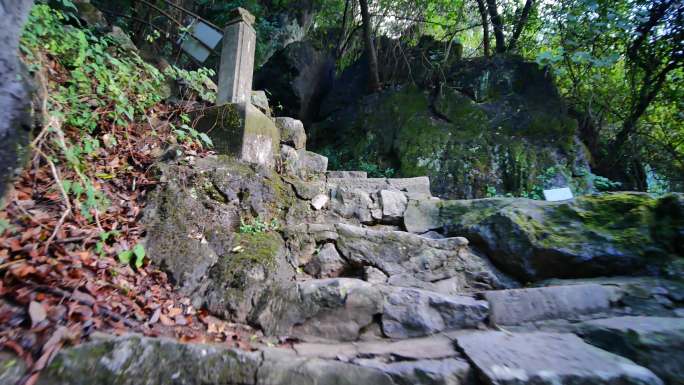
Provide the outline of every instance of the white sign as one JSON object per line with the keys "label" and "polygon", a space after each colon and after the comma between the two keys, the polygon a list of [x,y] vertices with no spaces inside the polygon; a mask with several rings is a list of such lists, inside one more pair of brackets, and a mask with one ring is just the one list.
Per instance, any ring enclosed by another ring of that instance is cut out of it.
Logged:
{"label": "white sign", "polygon": [[560,201],[572,199],[573,197],[572,191],[567,187],[562,188],[558,188],[546,190],[543,191],[544,196],[546,201]]}
{"label": "white sign", "polygon": [[188,28],[189,33],[183,34],[180,39],[181,47],[184,51],[202,63],[207,59],[211,52],[210,50],[215,48],[223,37],[222,33],[214,29],[201,21],[195,20]]}

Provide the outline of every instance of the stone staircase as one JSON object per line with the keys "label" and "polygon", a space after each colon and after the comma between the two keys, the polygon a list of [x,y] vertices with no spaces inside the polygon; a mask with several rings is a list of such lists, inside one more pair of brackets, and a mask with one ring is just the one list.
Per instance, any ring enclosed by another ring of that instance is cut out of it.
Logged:
{"label": "stone staircase", "polygon": [[[294,172],[298,176],[309,176],[308,187],[317,186],[311,192],[292,183],[301,198],[309,200],[318,214],[285,229],[285,237],[300,269],[297,290],[301,306],[290,307],[292,314],[281,318],[290,322],[287,334],[301,340],[288,348],[278,349],[279,354],[291,354],[297,364],[283,364],[288,372],[294,370],[310,379],[300,383],[339,383],[456,384],[485,382],[491,384],[556,383],[681,383],[684,353],[674,351],[684,346],[684,321],[681,306],[684,286],[670,281],[617,279],[554,282],[545,286],[520,288],[521,284],[501,272],[483,255],[470,247],[468,240],[462,237],[445,238],[440,233],[422,228],[419,218],[405,218],[407,207],[429,202],[431,207],[439,207],[439,199],[431,196],[428,178],[369,178],[359,171],[327,171],[323,177],[319,169]],[[645,341],[654,335],[667,336],[660,346],[649,351],[627,353],[616,347],[620,343],[598,342],[604,332],[617,342],[635,334]],[[303,364],[313,360],[355,365],[338,376]],[[625,305],[636,296],[635,292],[660,293],[640,298],[641,304],[659,302],[663,305],[656,312],[668,317],[650,317],[653,307],[645,306],[649,311]],[[653,360],[660,349],[673,354],[662,363]],[[389,376],[389,382],[371,376],[379,372]],[[307,253],[307,242],[315,245],[313,253]],[[657,300],[658,294],[677,302]],[[417,229],[421,234],[405,230]]]}
{"label": "stone staircase", "polygon": [[[527,287],[497,269],[487,257],[462,237],[446,237],[420,222],[430,221],[407,207],[440,208],[440,199],[431,196],[428,178],[369,178],[361,171],[327,171],[327,159],[306,149],[302,124],[283,118],[274,119],[283,134],[280,172],[296,196],[286,209],[282,235],[288,266],[278,265],[275,285],[253,277],[265,274],[259,269],[247,273],[255,283],[250,289],[250,322],[260,326],[271,342],[252,352],[131,335],[95,337],[91,342],[60,352],[44,377],[43,384],[251,384],[255,385],[390,384],[521,384],[684,384],[684,283],[655,278],[623,277],[580,280],[554,280]],[[227,170],[243,192],[263,177],[245,178]],[[196,263],[188,269],[195,281],[208,274],[208,266],[198,271]],[[0,384],[9,383],[14,369],[0,370]],[[240,194],[227,194],[220,185],[214,187],[230,199]],[[286,278],[288,269],[295,271],[293,279]],[[98,373],[93,383],[87,373]]]}

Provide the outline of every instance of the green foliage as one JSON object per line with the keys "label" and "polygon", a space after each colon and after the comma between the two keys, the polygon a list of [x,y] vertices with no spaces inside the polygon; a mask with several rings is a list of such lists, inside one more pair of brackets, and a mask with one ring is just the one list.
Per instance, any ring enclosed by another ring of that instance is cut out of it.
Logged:
{"label": "green foliage", "polygon": [[[142,268],[144,260],[146,254],[144,248],[143,244],[136,244],[132,250],[125,250],[119,253],[118,256],[119,261],[124,264],[130,264],[133,260],[135,268]],[[135,257],[135,259],[132,258]]]}
{"label": "green foliage", "polygon": [[[51,121],[47,123],[47,132],[53,140],[50,144],[60,155],[48,155],[48,160],[56,163],[65,162],[67,166],[76,172],[77,180],[65,180],[62,184],[66,193],[75,199],[83,216],[90,220],[94,219],[92,214],[94,210],[104,210],[109,204],[104,194],[96,188],[88,171],[89,159],[95,156],[102,145],[109,147],[116,145],[115,137],[104,132],[102,128],[112,126],[126,126],[144,119],[149,109],[161,101],[167,76],[184,80],[192,90],[206,100],[216,96],[206,87],[207,81],[213,72],[209,70],[188,71],[172,68],[166,76],[140,58],[136,53],[126,49],[110,37],[97,36],[92,31],[68,25],[66,14],[39,3],[32,9],[22,35],[20,48],[30,69],[37,70],[48,61],[54,61],[69,73],[67,78],[48,89],[47,106]],[[183,125],[178,130],[183,136],[207,146],[212,146],[210,138],[187,125],[189,119],[184,117]],[[63,127],[78,130],[78,135],[65,136]],[[111,179],[113,175],[95,174],[98,179]]]}
{"label": "green foliage", "polygon": [[[609,164],[611,169],[626,168],[637,162],[647,169],[654,168],[669,181],[669,188],[682,188],[684,171],[684,127],[681,117],[684,95],[684,69],[675,62],[681,61],[682,39],[682,9],[671,1],[653,2],[638,0],[571,0],[551,3],[539,8],[542,24],[537,30],[536,47],[525,52],[530,56],[535,57],[538,63],[549,67],[555,74],[561,92],[575,111],[592,127],[584,141],[597,143],[597,148],[590,148],[596,161]],[[655,26],[645,37],[647,42],[640,45],[638,40],[643,33],[638,31],[652,15],[650,11],[661,4],[669,4],[669,9],[660,19],[654,18]],[[634,131],[627,131],[629,143],[620,143],[618,134],[634,115],[638,124]],[[653,96],[643,115],[639,116],[640,104],[651,98],[651,92]],[[667,74],[659,90],[657,77],[659,73]],[[669,65],[676,65],[671,72],[663,72]],[[597,184],[610,189],[615,187],[605,186],[599,180]],[[616,154],[616,144],[623,150]]]}
{"label": "green foliage", "polygon": [[345,151],[340,151],[329,146],[327,146],[317,151],[322,155],[328,158],[328,165],[330,170],[357,170],[367,172],[369,177],[385,177],[390,178],[396,176],[396,170],[391,167],[383,167],[368,160],[363,158],[359,159],[351,158],[349,154]]}
{"label": "green foliage", "polygon": [[170,126],[175,134],[178,141],[182,142],[184,141],[195,142],[202,146],[212,148],[213,147],[213,143],[210,137],[206,133],[200,132],[195,129],[186,123],[189,123],[189,117],[186,115],[181,115],[181,118],[184,123],[179,127],[172,125]]}
{"label": "green foliage", "polygon": [[211,78],[215,73],[212,69],[202,68],[195,71],[189,71],[173,66],[169,66],[164,70],[164,74],[169,77],[178,80],[182,80],[192,91],[196,92],[201,99],[211,103],[214,103],[216,99],[216,91]]}
{"label": "green foliage", "polygon": [[100,256],[104,256],[105,252],[105,246],[112,240],[120,235],[120,232],[116,230],[111,231],[103,232],[99,235],[100,240],[96,244],[95,249],[95,253]]}
{"label": "green foliage", "polygon": [[5,219],[0,219],[0,235],[2,235],[6,232],[13,232],[13,227],[10,222]]}
{"label": "green foliage", "polygon": [[280,224],[276,219],[272,219],[268,224],[260,219],[262,218],[255,218],[248,222],[241,218],[240,223],[239,229],[239,233],[250,234],[257,234],[266,232],[271,231],[276,231],[280,228]]}
{"label": "green foliage", "polygon": [[394,176],[395,172],[394,168],[389,167],[384,169],[376,164],[370,163],[365,161],[361,161],[360,160],[358,170],[367,172],[370,177],[385,177],[390,178]]}

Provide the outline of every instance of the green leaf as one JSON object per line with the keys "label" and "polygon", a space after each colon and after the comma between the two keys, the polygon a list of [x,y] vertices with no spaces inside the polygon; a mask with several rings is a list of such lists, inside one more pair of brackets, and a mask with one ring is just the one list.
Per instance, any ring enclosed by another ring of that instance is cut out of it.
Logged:
{"label": "green leaf", "polygon": [[213,142],[209,136],[205,133],[200,133],[199,136],[202,142],[209,147],[213,147]]}
{"label": "green leaf", "polygon": [[133,255],[133,252],[129,250],[127,250],[119,253],[118,256],[119,261],[124,264],[129,264]]}
{"label": "green leaf", "polygon": [[138,268],[142,267],[144,258],[145,256],[145,252],[144,248],[142,244],[136,244],[136,245],[133,250],[134,255],[135,254],[136,258],[135,263],[135,267]]}

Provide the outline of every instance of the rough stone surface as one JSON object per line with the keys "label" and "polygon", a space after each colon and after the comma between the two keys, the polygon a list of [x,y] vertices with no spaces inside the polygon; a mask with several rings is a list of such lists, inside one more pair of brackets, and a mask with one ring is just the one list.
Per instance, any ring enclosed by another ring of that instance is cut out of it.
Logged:
{"label": "rough stone surface", "polygon": [[446,234],[464,236],[477,246],[482,247],[497,267],[523,281],[531,281],[549,278],[576,278],[598,276],[648,274],[666,274],[681,277],[684,238],[684,194],[671,194],[657,198],[641,193],[606,193],[608,194],[581,196],[566,202],[549,202],[515,198],[496,198],[475,200],[443,201],[439,203],[439,222]]}
{"label": "rough stone surface", "polygon": [[[584,147],[577,138],[577,121],[569,114],[550,76],[536,64],[512,56],[463,60],[441,73],[440,92],[434,92],[436,73],[417,73],[416,69],[422,66],[421,59],[437,48],[429,43],[423,52],[411,58],[411,75],[402,86],[369,95],[366,91],[368,82],[363,80],[367,67],[355,64],[345,70],[323,102],[321,121],[309,126],[309,147],[314,150],[347,149],[340,156],[340,163],[364,159],[383,168],[393,168],[400,177],[428,175],[433,182],[432,192],[441,198],[459,199],[484,197],[493,186],[499,194],[529,192],[539,185],[540,177],[553,166],[556,173],[544,183],[543,188],[573,184],[591,192],[591,179],[586,175],[578,177],[580,169],[589,169]],[[397,72],[390,66],[385,74],[392,76]]]}
{"label": "rough stone surface", "polygon": [[30,109],[30,90],[27,72],[19,59],[19,53],[18,46],[22,28],[33,2],[26,0],[19,0],[10,2],[3,1],[0,7],[0,17],[3,21],[3,26],[0,32],[0,189],[0,207],[1,207],[7,184],[10,182],[16,168],[20,165],[29,141],[29,133],[31,128]]}
{"label": "rough stone surface", "polygon": [[371,283],[379,284],[383,284],[387,282],[387,275],[379,269],[372,266],[364,266],[364,280]]}
{"label": "rough stone surface", "polygon": [[312,207],[317,210],[321,210],[328,203],[329,199],[327,195],[319,194],[314,197],[311,202]]}
{"label": "rough stone surface", "polygon": [[181,293],[190,296],[196,309],[206,305],[213,313],[244,323],[260,297],[283,282],[288,282],[294,274],[294,269],[287,263],[284,242],[276,232],[249,234],[237,233],[243,211],[253,213],[267,223],[274,219],[278,206],[287,204],[288,196],[284,195],[283,182],[269,169],[249,166],[226,157],[211,157],[197,160],[191,164],[186,158],[173,163],[158,165],[163,183],[150,195],[144,218],[147,231],[146,250],[149,258],[169,273],[171,279]]}
{"label": "rough stone surface", "polygon": [[347,278],[316,280],[299,283],[299,291],[302,303],[300,309],[291,309],[304,319],[293,326],[293,334],[297,336],[314,336],[345,341],[357,340],[362,330],[374,322],[374,315],[382,313],[383,309],[383,296],[380,290],[369,283],[360,280]]}
{"label": "rough stone surface", "polygon": [[261,90],[256,91],[251,91],[251,96],[250,98],[251,104],[258,108],[262,112],[268,116],[272,115],[271,114],[271,110],[269,104],[268,98],[265,92]]}
{"label": "rough stone surface", "polygon": [[384,218],[388,218],[398,220],[402,218],[406,209],[407,203],[407,198],[403,193],[396,191],[384,190],[380,190],[380,200],[382,207],[382,213]]}
{"label": "rough stone surface", "polygon": [[604,319],[600,319],[584,322],[578,327],[578,332],[586,341],[603,349],[628,358],[650,369],[668,384],[684,384],[684,318],[650,317],[636,316],[638,317],[619,317]]}
{"label": "rough stone surface", "polygon": [[325,384],[348,385],[370,384],[385,385],[395,385],[389,375],[378,369],[365,367],[337,361],[301,358],[280,353],[265,354],[265,363],[258,373],[257,384],[262,385],[321,385]]}
{"label": "rough stone surface", "polygon": [[281,136],[281,142],[291,146],[297,150],[305,149],[306,145],[306,135],[303,124],[300,120],[287,117],[277,117],[275,120],[276,126],[279,128]]}
{"label": "rough stone surface", "polygon": [[457,344],[467,357],[477,368],[488,383],[498,384],[620,384],[660,385],[664,383],[649,370],[629,360],[605,351],[584,342],[577,336],[570,334],[544,333],[523,333],[513,334],[501,332],[478,332],[457,336]]}
{"label": "rough stone surface", "polygon": [[360,359],[355,361],[355,363],[367,367],[379,369],[391,376],[397,385],[413,385],[417,384],[432,385],[464,385],[474,383],[474,377],[471,369],[467,362],[459,359],[451,359],[431,360],[405,361],[387,363],[374,359]]}
{"label": "rough stone surface", "polygon": [[422,336],[448,330],[477,327],[487,317],[487,303],[483,301],[477,301],[470,297],[441,295],[431,292],[416,289],[404,288],[398,288],[389,293],[385,302],[382,319],[383,333],[392,338],[402,338]]}
{"label": "rough stone surface", "polygon": [[440,200],[416,200],[408,203],[407,208],[404,214],[404,225],[407,231],[413,233],[424,233],[428,231],[441,228],[444,224],[442,220],[440,220]]}
{"label": "rough stone surface", "polygon": [[327,54],[316,49],[309,42],[295,42],[278,51],[254,74],[254,88],[267,90],[271,96],[271,100],[274,106],[283,106],[277,113],[302,120],[307,127],[316,117],[319,105],[323,96],[331,86],[334,73],[334,59]]}
{"label": "rough stone surface", "polygon": [[309,263],[303,268],[307,273],[318,278],[330,278],[339,276],[345,266],[345,261],[338,253],[333,243],[326,243],[320,250],[319,252],[314,255]]}
{"label": "rough stone surface", "polygon": [[335,170],[333,171],[328,171],[326,174],[327,177],[332,178],[367,178],[367,172],[363,171],[339,171]]}
{"label": "rough stone surface", "polygon": [[345,343],[335,342],[331,343],[311,342],[296,343],[293,348],[299,356],[304,357],[335,358],[347,361],[360,357],[391,357],[404,360],[431,360],[458,356],[460,354],[455,350],[453,340],[443,335],[437,335],[428,337],[414,338],[396,341],[386,340],[349,342]]}
{"label": "rough stone surface", "polygon": [[468,241],[464,238],[458,237],[435,240],[404,232],[375,230],[342,224],[336,226],[338,232],[337,247],[341,254],[349,261],[357,264],[372,266],[381,270],[390,277],[390,283],[399,286],[411,286],[434,290],[438,287],[433,283],[447,279],[455,279],[453,290],[445,294],[454,294],[476,289],[510,287],[510,281],[489,264],[486,260],[471,253],[467,247]]}
{"label": "rough stone surface", "polygon": [[603,286],[596,284],[586,284],[584,285],[554,286],[537,288],[514,289],[484,292],[484,297],[488,301],[490,309],[490,322],[495,325],[513,325],[527,322],[551,319],[572,318],[581,315],[608,311],[610,307],[610,300],[614,292]]}
{"label": "rough stone surface", "polygon": [[148,338],[137,335],[127,335],[120,337],[104,337],[72,348],[61,350],[41,376],[39,385],[90,385],[94,384],[109,385],[146,385],[169,384],[189,385],[194,384],[253,384],[260,361],[260,353],[251,353],[207,345],[183,344],[173,340]]}
{"label": "rough stone surface", "polygon": [[309,179],[320,176],[327,170],[328,159],[321,155],[305,150],[298,150],[286,145],[282,145],[281,150],[283,164],[286,174],[294,176],[303,179]]}
{"label": "rough stone surface", "polygon": [[212,140],[217,153],[231,155],[243,161],[272,167],[275,163],[275,157],[279,154],[280,146],[280,136],[277,128],[271,119],[250,103],[240,103],[236,104],[224,104],[208,108],[200,112],[197,126],[198,130],[208,133]]}

